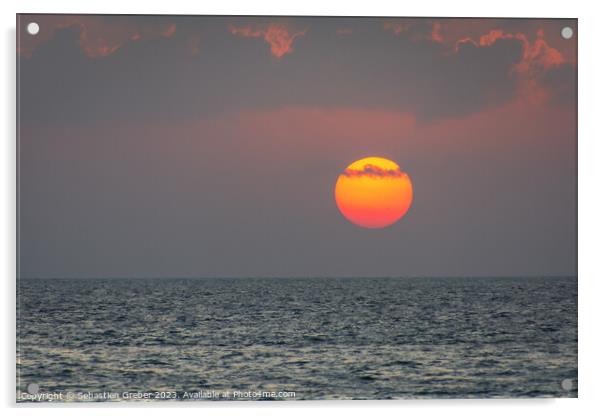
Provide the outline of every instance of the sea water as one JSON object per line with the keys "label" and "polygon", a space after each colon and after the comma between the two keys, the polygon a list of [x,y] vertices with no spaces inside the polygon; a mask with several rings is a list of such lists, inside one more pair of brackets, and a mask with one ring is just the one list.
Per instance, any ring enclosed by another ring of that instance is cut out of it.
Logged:
{"label": "sea water", "polygon": [[147,279],[22,279],[18,281],[17,340],[17,400],[95,401],[164,400],[258,400],[537,397],[577,397],[577,278],[465,278],[251,278]]}

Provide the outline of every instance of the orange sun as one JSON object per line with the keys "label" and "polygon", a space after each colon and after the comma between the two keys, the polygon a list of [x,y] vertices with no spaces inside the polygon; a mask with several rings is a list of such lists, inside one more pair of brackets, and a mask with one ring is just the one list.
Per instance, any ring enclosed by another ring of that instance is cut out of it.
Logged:
{"label": "orange sun", "polygon": [[338,208],[346,219],[359,226],[369,228],[382,228],[393,224],[406,214],[412,202],[413,194],[412,184],[408,175],[400,170],[399,166],[393,161],[378,157],[369,157],[353,162],[339,175],[335,188],[335,198]]}

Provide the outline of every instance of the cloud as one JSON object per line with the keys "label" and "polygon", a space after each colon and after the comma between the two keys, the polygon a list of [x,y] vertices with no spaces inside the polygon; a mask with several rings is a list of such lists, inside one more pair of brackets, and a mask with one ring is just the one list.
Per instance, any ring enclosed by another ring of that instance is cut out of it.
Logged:
{"label": "cloud", "polygon": [[[509,26],[507,21],[496,19],[463,19],[421,20],[414,19],[410,21],[387,21],[384,25],[384,29],[398,35],[406,32],[412,41],[429,41],[444,45],[446,54],[457,53],[461,47],[469,44],[479,48],[490,47],[500,40],[512,40],[518,42],[522,48],[522,60],[514,66],[513,71],[520,73],[528,73],[532,75],[572,62],[558,48],[551,45],[544,35],[544,26],[546,22],[529,20],[523,23],[516,22],[515,30],[501,29],[502,26]],[[548,30],[558,30],[557,27],[548,26]],[[564,44],[565,49],[570,45]]]}
{"label": "cloud", "polygon": [[[57,30],[75,27],[79,32],[79,46],[88,58],[101,58],[111,55],[127,43],[142,40],[162,37],[169,38],[176,33],[176,25],[172,23],[165,23],[148,20],[144,22],[126,17],[116,17],[106,18],[102,16],[84,15],[43,15],[39,16],[21,15],[19,19],[19,39],[17,51],[22,56],[30,58],[38,47],[48,42],[54,37]],[[31,21],[36,21],[40,26],[40,33],[33,37],[26,32],[26,26]]]}
{"label": "cloud", "polygon": [[441,34],[441,23],[437,21],[433,23],[430,38],[433,41],[438,43],[442,43],[443,41],[443,37]]}
{"label": "cloud", "polygon": [[[564,21],[537,20],[529,19],[510,21],[503,19],[416,19],[408,20],[385,21],[384,29],[397,35],[404,35],[409,41],[417,43],[424,42],[440,46],[442,55],[451,59],[472,60],[485,70],[489,64],[485,64],[485,55],[497,60],[504,49],[509,50],[513,44],[520,49],[520,58],[504,69],[505,75],[500,74],[514,83],[515,94],[522,99],[535,103],[552,98],[558,102],[567,100],[557,100],[558,96],[569,97],[566,84],[555,86],[547,80],[561,75],[548,76],[548,72],[562,73],[564,77],[573,71],[561,69],[566,65],[574,67],[576,63],[575,47],[574,42],[563,41],[559,35],[561,27],[573,24],[570,20]],[[487,52],[497,47],[499,53]],[[546,38],[545,33],[557,34]],[[480,59],[476,59],[477,52],[482,55]],[[561,87],[563,92],[555,91]]]}
{"label": "cloud", "polygon": [[515,41],[521,44],[522,54],[520,61],[511,67],[510,72],[517,77],[519,94],[524,98],[533,101],[539,101],[547,99],[553,92],[543,88],[542,81],[546,73],[568,63],[562,53],[548,44],[545,39],[543,29],[537,30],[535,40],[530,41],[526,35],[520,32],[510,33],[496,28],[481,36],[476,40],[470,37],[463,38],[456,41],[454,49],[456,54],[462,46],[468,44],[478,48],[485,48],[490,47],[503,40]]}
{"label": "cloud", "polygon": [[401,34],[409,31],[411,26],[409,23],[407,23],[396,21],[385,21],[383,25],[384,30],[392,33],[399,36]]}
{"label": "cloud", "polygon": [[[563,41],[554,27],[544,27],[545,35],[538,40],[534,20],[527,21],[533,28],[515,26],[513,21],[496,22],[467,19],[451,22],[442,19],[437,33],[443,38],[442,43],[432,41],[433,22],[425,19],[399,19],[397,23],[411,25],[408,33],[396,34],[383,30],[383,19],[312,19],[302,18],[279,21],[251,18],[241,21],[226,17],[197,17],[177,20],[177,31],[165,39],[173,22],[167,17],[137,17],[130,25],[124,16],[86,16],[96,18],[95,24],[85,21],[87,37],[82,38],[82,28],[78,23],[61,30],[54,29],[52,40],[36,49],[31,59],[22,59],[19,66],[21,119],[37,122],[93,123],[99,120],[183,119],[210,116],[218,113],[253,109],[304,108],[354,108],[385,112],[412,113],[418,124],[429,123],[442,118],[459,117],[502,105],[522,95],[529,100],[553,97],[555,103],[570,106],[574,99],[575,66],[571,64],[570,41]],[[286,25],[289,42],[283,48],[295,47],[293,54],[269,59],[271,44],[263,39],[270,33],[279,33],[269,23]],[[291,39],[300,30],[311,25],[299,48]],[[353,39],[336,35],[337,28],[351,28]],[[570,64],[557,64],[556,49]],[[516,38],[517,33],[524,34],[529,46],[525,55],[524,41]],[[472,39],[455,48],[457,41],[468,37]],[[375,134],[369,130],[360,130],[367,138]],[[414,35],[419,30],[423,40],[416,40]],[[344,122],[357,124],[351,115]],[[102,31],[93,27],[102,23],[105,27]],[[32,18],[20,16],[24,24]],[[294,128],[305,128],[302,121]],[[113,34],[103,38],[100,32]],[[89,50],[82,54],[82,44]]]}
{"label": "cloud", "polygon": [[371,164],[366,164],[360,169],[354,169],[348,168],[343,171],[341,175],[352,178],[362,177],[379,178],[393,178],[402,177],[406,175],[406,173],[402,172],[399,167],[395,169],[385,169],[375,165]]}
{"label": "cloud", "polygon": [[176,26],[175,24],[171,24],[161,33],[163,37],[170,38],[175,34],[176,30]]}
{"label": "cloud", "polygon": [[465,43],[471,43],[475,46],[480,47],[488,47],[494,44],[501,39],[514,39],[522,44],[523,52],[523,56],[521,62],[516,65],[515,70],[519,72],[529,72],[535,69],[546,70],[567,62],[560,51],[548,45],[544,38],[544,34],[543,30],[538,30],[536,41],[530,42],[525,34],[521,33],[507,33],[500,29],[492,30],[482,36],[476,41],[469,37],[458,40],[455,45],[455,51],[457,52],[460,46]]}
{"label": "cloud", "polygon": [[548,70],[552,68],[566,63],[566,60],[562,54],[556,49],[548,45],[544,38],[543,30],[538,32],[536,40],[530,43],[524,38],[522,39],[524,46],[524,54],[523,59],[524,65],[520,66],[517,70],[526,72],[534,70]]}
{"label": "cloud", "polygon": [[353,32],[351,28],[339,28],[336,30],[336,34],[340,36],[344,36],[351,35]]}
{"label": "cloud", "polygon": [[441,32],[444,27],[440,21],[432,21],[428,19],[410,19],[406,18],[402,19],[388,20],[383,23],[383,28],[386,32],[390,32],[396,36],[400,36],[404,35],[409,37],[412,41],[429,41],[437,43],[443,43],[444,39]]}
{"label": "cloud", "polygon": [[228,27],[229,31],[234,35],[253,38],[263,38],[264,41],[270,45],[270,51],[274,57],[281,58],[285,55],[293,52],[293,44],[296,38],[305,35],[308,29],[296,32],[290,32],[288,28],[281,24],[271,23],[264,27],[243,26],[239,27],[232,25]]}
{"label": "cloud", "polygon": [[200,48],[201,40],[200,36],[197,35],[193,35],[188,38],[186,42],[186,48],[190,56],[195,56],[199,54],[200,52]]}

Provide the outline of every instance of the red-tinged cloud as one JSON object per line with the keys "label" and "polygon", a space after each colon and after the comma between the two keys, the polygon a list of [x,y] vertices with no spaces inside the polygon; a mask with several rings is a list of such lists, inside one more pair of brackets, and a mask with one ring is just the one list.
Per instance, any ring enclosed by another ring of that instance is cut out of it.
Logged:
{"label": "red-tinged cloud", "polygon": [[409,31],[411,26],[409,23],[396,21],[386,21],[383,25],[384,30],[392,33],[399,36],[401,34]]}
{"label": "red-tinged cloud", "polygon": [[166,28],[161,34],[163,37],[170,38],[175,34],[177,28],[175,24],[172,24]]}
{"label": "red-tinged cloud", "polygon": [[546,73],[552,69],[559,67],[567,62],[562,53],[548,44],[544,38],[544,31],[541,29],[537,31],[535,41],[530,41],[526,35],[520,32],[514,33],[510,33],[497,29],[489,32],[481,36],[476,40],[472,38],[468,37],[458,40],[455,45],[456,54],[462,46],[467,43],[477,47],[490,47],[500,40],[514,40],[521,43],[522,47],[522,56],[519,62],[514,65],[510,71],[518,76],[519,88],[519,93],[525,98],[535,102],[547,99],[549,92],[541,86],[539,80]]}
{"label": "red-tinged cloud", "polygon": [[[558,94],[551,78],[561,75],[552,74],[559,71],[566,73],[565,65],[576,65],[575,43],[563,40],[559,34],[560,23],[545,21],[530,21],[515,25],[512,30],[505,29],[508,24],[505,20],[485,19],[444,19],[446,20],[400,21],[385,22],[385,29],[397,35],[402,35],[416,42],[433,42],[441,45],[444,54],[451,57],[455,55],[460,59],[470,56],[464,54],[468,47],[481,49],[498,47],[500,42],[514,42],[521,50],[519,60],[508,67],[508,73],[517,83],[517,94],[531,102],[540,102]],[[546,37],[546,33],[557,34]]]}
{"label": "red-tinged cloud", "polygon": [[234,35],[253,38],[262,38],[270,47],[271,54],[277,58],[281,58],[285,55],[293,52],[293,44],[296,38],[305,35],[307,30],[306,29],[296,32],[291,32],[285,25],[273,23],[263,27],[257,27],[245,26],[239,27],[232,25],[229,26],[229,31]]}
{"label": "red-tinged cloud", "polygon": [[514,70],[523,73],[550,69],[566,63],[574,63],[574,59],[571,42],[559,43],[560,35],[555,38],[555,44],[551,45],[549,40],[544,36],[544,25],[548,31],[559,29],[545,21],[537,22],[535,26],[532,22],[527,26],[521,27],[517,30],[512,32],[499,28],[508,23],[503,20],[487,19],[445,19],[447,20],[409,21],[386,21],[383,28],[397,35],[405,34],[415,41],[431,41],[444,45],[448,52],[455,53],[464,44],[469,43],[476,47],[486,47],[493,46],[498,40],[511,39],[521,43],[523,50],[523,58]]}
{"label": "red-tinged cloud", "polygon": [[545,70],[561,65],[567,62],[563,55],[556,49],[548,45],[544,39],[543,31],[540,31],[536,40],[531,43],[524,41],[524,61],[530,63],[530,64],[525,67],[520,67],[516,70],[522,71],[526,71],[534,65]]}
{"label": "red-tinged cloud", "polygon": [[433,23],[431,32],[430,37],[431,40],[438,43],[443,43],[444,39],[441,33],[441,23],[437,21]]}
{"label": "red-tinged cloud", "polygon": [[543,30],[538,30],[536,41],[530,42],[525,34],[521,33],[506,33],[501,30],[493,30],[483,35],[476,41],[471,38],[465,38],[456,42],[455,50],[457,52],[462,43],[472,43],[474,46],[483,47],[491,46],[500,39],[514,39],[522,43],[523,49],[523,56],[521,61],[515,69],[519,72],[528,72],[535,67],[545,70],[566,63],[566,61],[562,54],[556,49],[548,45],[544,38],[544,34]]}
{"label": "red-tinged cloud", "polygon": [[422,41],[429,41],[437,43],[444,43],[445,40],[442,33],[444,26],[438,21],[434,21],[423,19],[398,19],[396,20],[386,21],[383,25],[384,30],[393,34],[396,36],[407,36],[412,40],[417,42]]}
{"label": "red-tinged cloud", "polygon": [[[90,58],[102,58],[110,55],[122,47],[126,43],[140,40],[164,37],[169,39],[176,33],[176,24],[142,23],[138,20],[118,19],[105,19],[100,16],[56,15],[41,16],[21,17],[21,23],[19,29],[19,42],[17,50],[21,56],[31,57],[36,48],[49,41],[53,38],[57,30],[75,27],[79,30],[79,45],[83,52]],[[36,21],[40,26],[40,32],[35,36],[27,35],[26,28],[29,21]]]}
{"label": "red-tinged cloud", "polygon": [[395,178],[403,176],[407,174],[403,172],[399,168],[393,169],[385,169],[375,165],[370,164],[366,164],[360,169],[354,169],[348,168],[343,171],[342,175],[352,178],[360,177],[381,178]]}
{"label": "red-tinged cloud", "polygon": [[196,35],[189,37],[187,41],[186,42],[186,47],[188,52],[191,56],[195,56],[199,54],[200,52],[200,47],[201,41],[200,36]]}

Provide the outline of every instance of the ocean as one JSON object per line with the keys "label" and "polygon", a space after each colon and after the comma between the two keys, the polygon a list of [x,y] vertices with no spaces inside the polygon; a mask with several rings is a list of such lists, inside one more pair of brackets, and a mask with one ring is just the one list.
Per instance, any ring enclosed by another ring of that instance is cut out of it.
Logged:
{"label": "ocean", "polygon": [[192,279],[22,279],[18,281],[17,334],[17,401],[261,400],[473,398],[577,397],[577,278],[465,278],[232,278]]}

